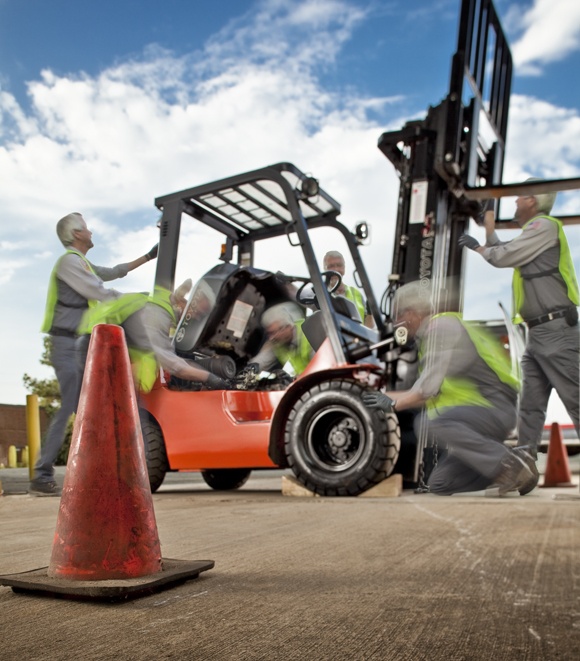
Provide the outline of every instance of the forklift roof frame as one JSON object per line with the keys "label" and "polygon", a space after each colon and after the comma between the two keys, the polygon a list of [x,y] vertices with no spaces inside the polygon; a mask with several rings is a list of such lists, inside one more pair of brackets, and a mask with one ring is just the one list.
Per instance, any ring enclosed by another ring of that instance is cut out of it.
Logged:
{"label": "forklift roof frame", "polygon": [[[226,236],[226,243],[220,259],[226,262],[233,261],[234,246],[238,248],[237,263],[253,267],[254,242],[287,235],[292,246],[301,248],[315,291],[336,359],[341,363],[348,362],[349,346],[365,342],[371,345],[377,338],[377,334],[361,324],[337,315],[322,277],[308,232],[314,228],[329,227],[340,231],[346,242],[379,332],[383,331],[383,323],[365,267],[358,250],[359,239],[337,219],[341,211],[340,204],[318,186],[318,181],[302,172],[291,163],[279,163],[186,189],[156,198],[155,204],[161,211],[159,252],[155,281],[156,285],[173,290],[180,232],[183,213]],[[315,186],[315,195],[309,194],[308,186]],[[289,237],[295,233],[299,241],[295,244]]]}

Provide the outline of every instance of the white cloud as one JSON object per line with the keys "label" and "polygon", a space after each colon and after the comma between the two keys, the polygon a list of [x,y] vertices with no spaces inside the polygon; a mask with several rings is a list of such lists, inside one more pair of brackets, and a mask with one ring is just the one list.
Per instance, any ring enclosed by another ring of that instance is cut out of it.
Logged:
{"label": "white cloud", "polygon": [[[92,77],[82,73],[66,77],[47,70],[29,84],[30,111],[23,110],[9,94],[3,93],[0,153],[0,180],[12,183],[0,189],[4,221],[0,228],[0,293],[4,312],[19,322],[5,331],[0,356],[4,366],[0,380],[0,401],[21,401],[23,394],[13,388],[25,371],[38,375],[41,345],[40,327],[49,272],[61,250],[53,230],[56,220],[73,209],[83,212],[93,230],[96,244],[89,256],[96,264],[111,264],[132,259],[149,249],[157,236],[155,196],[279,161],[290,161],[316,175],[327,190],[342,202],[347,226],[364,217],[378,227],[385,226],[385,202],[396,205],[397,180],[375,145],[380,129],[366,118],[367,109],[375,110],[395,101],[333,95],[320,86],[315,74],[321,62],[328,64],[362,14],[344,2],[310,2],[300,3],[265,2],[251,27],[242,26],[212,41],[204,53],[178,58],[158,48],[149,48],[140,61],[122,62]],[[375,231],[374,278],[385,283],[392,231]],[[148,264],[113,286],[125,291],[150,289],[154,267]],[[217,261],[217,250],[203,250],[207,239],[192,237],[203,256],[184,275],[196,278]],[[305,273],[291,250],[285,266],[296,273]],[[275,47],[285,43],[283,60]],[[280,261],[263,266],[280,269]],[[386,182],[393,184],[384,192]]]}
{"label": "white cloud", "polygon": [[572,52],[580,50],[580,4],[575,0],[535,0],[527,10],[522,11],[521,3],[512,5],[504,23],[517,34],[521,34],[512,47],[512,52],[515,66],[519,75],[539,75],[546,64],[562,60]]}
{"label": "white cloud", "polygon": [[543,100],[519,95],[511,95],[506,166],[505,181],[517,181],[532,174],[546,178],[562,178],[578,176],[578,165],[580,161],[580,115],[578,110],[558,107]]}
{"label": "white cloud", "polygon": [[[375,146],[382,131],[400,128],[410,117],[398,117],[400,97],[361,98],[355,89],[334,93],[323,87],[316,76],[320,69],[334,66],[336,54],[365,15],[361,9],[337,0],[294,2],[271,1],[260,4],[258,13],[230,23],[203,51],[179,58],[157,47],[147,49],[141,59],[119,63],[95,75],[59,76],[48,70],[29,83],[30,109],[25,111],[10,94],[0,92],[0,203],[4,215],[0,230],[0,293],[4,317],[15,321],[4,326],[0,357],[0,402],[23,402],[22,373],[47,376],[38,363],[42,350],[41,322],[49,273],[61,250],[53,230],[57,219],[74,209],[84,213],[94,234],[96,247],[88,255],[98,265],[128,261],[147,251],[156,239],[158,213],[153,204],[154,197],[278,161],[289,161],[319,178],[323,188],[342,203],[342,222],[351,229],[361,219],[371,222],[372,245],[362,251],[378,296],[383,292],[391,262],[399,183],[393,168]],[[577,113],[518,96],[512,105],[507,170],[511,181],[526,175],[565,176],[579,165]],[[497,316],[497,299],[509,304],[509,275],[495,269],[481,277],[483,264],[475,262],[471,273],[476,286],[487,283],[478,296],[478,316]],[[203,233],[187,228],[187,244],[196,247],[196,262],[178,262],[178,278],[197,278],[217,261],[218,246]],[[261,267],[305,275],[302,260],[282,239],[275,250],[258,252]],[[113,286],[123,291],[147,291],[153,282],[154,264],[147,264]],[[342,244],[323,232],[313,237],[317,255]],[[384,124],[378,126],[366,113],[384,112]]]}

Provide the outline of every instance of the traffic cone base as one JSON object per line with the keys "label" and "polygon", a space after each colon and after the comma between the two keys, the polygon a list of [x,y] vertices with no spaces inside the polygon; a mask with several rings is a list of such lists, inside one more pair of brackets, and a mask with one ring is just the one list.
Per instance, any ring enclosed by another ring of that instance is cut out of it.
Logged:
{"label": "traffic cone base", "polygon": [[113,602],[145,596],[198,577],[200,573],[213,568],[215,564],[212,560],[189,561],[163,558],[163,571],[147,576],[131,579],[104,580],[100,581],[86,580],[69,580],[57,578],[49,575],[47,567],[29,571],[5,575],[0,575],[0,586],[11,587],[14,592],[19,593],[43,594],[47,596],[64,597],[84,600]]}
{"label": "traffic cone base", "polygon": [[0,581],[18,591],[31,590],[84,598],[119,599],[143,594],[175,582],[181,582],[213,567],[213,561],[176,561],[162,558],[147,469],[133,377],[123,329],[119,326],[101,324],[96,326],[92,333],[71,444],[49,567],[18,575],[1,576]]}
{"label": "traffic cone base", "polygon": [[552,423],[550,439],[548,449],[544,481],[541,487],[572,487],[576,486],[572,480],[567,451],[564,445],[561,429],[559,423]]}

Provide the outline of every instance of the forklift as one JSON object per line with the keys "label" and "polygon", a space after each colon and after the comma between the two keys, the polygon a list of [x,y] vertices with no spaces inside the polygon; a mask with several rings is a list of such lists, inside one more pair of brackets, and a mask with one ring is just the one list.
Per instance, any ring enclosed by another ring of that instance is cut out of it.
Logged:
{"label": "forklift", "polygon": [[[315,179],[292,164],[282,162],[159,197],[154,202],[162,212],[155,286],[174,290],[177,257],[195,265],[195,255],[184,254],[184,229],[202,225],[224,237],[217,265],[210,269],[191,291],[188,305],[177,325],[174,339],[175,353],[227,379],[230,387],[214,392],[161,373],[152,391],[141,397],[141,418],[151,490],[158,489],[168,471],[199,471],[210,488],[222,490],[239,489],[254,470],[289,469],[302,486],[322,496],[357,496],[398,471],[408,485],[421,489],[435,455],[429,454],[423,429],[416,430],[414,413],[387,414],[365,408],[360,399],[365,390],[402,390],[411,384],[417,372],[417,352],[392,317],[392,302],[397,286],[417,280],[433,286],[439,309],[462,311],[463,256],[456,242],[471,220],[479,218],[482,201],[513,195],[580,188],[580,179],[503,185],[502,178],[512,73],[511,54],[491,0],[462,0],[457,52],[453,55],[449,93],[439,105],[429,109],[426,119],[407,123],[401,130],[381,134],[377,145],[399,173],[400,183],[392,272],[380,302],[374,295],[359,249],[368,238],[369,228],[361,222],[351,231],[340,221],[341,206]],[[265,311],[277,305],[291,306],[314,353],[306,369],[290,381],[285,370],[249,375],[244,369],[267,340],[261,320]],[[349,300],[335,293],[341,275],[319,270],[309,232],[320,227],[333,228],[343,236],[355,266],[355,276],[375,322],[375,329],[365,328]],[[256,243],[285,236],[290,248],[302,253],[306,272],[298,275],[275,273],[255,265]],[[193,302],[204,291],[210,304],[202,316],[193,312]],[[513,227],[511,221],[499,220],[498,227]],[[579,222],[574,216],[562,222]]]}

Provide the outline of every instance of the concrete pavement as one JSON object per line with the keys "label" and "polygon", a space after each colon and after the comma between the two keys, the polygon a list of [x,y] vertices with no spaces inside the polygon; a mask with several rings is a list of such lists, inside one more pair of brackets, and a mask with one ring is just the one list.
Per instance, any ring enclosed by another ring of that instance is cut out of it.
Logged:
{"label": "concrete pavement", "polygon": [[[486,499],[481,495],[443,497],[407,492],[395,499],[290,498],[280,495],[280,474],[258,473],[238,492],[213,492],[194,476],[172,475],[153,498],[163,555],[169,558],[216,561],[215,568],[184,584],[144,598],[112,605],[15,594],[10,588],[0,587],[0,660],[90,659],[301,660],[373,659],[382,660],[577,660],[580,647],[580,489],[537,489],[524,498]],[[11,495],[0,498],[0,575],[29,570],[48,565],[60,499]],[[570,458],[575,481],[578,477],[578,458]]]}

